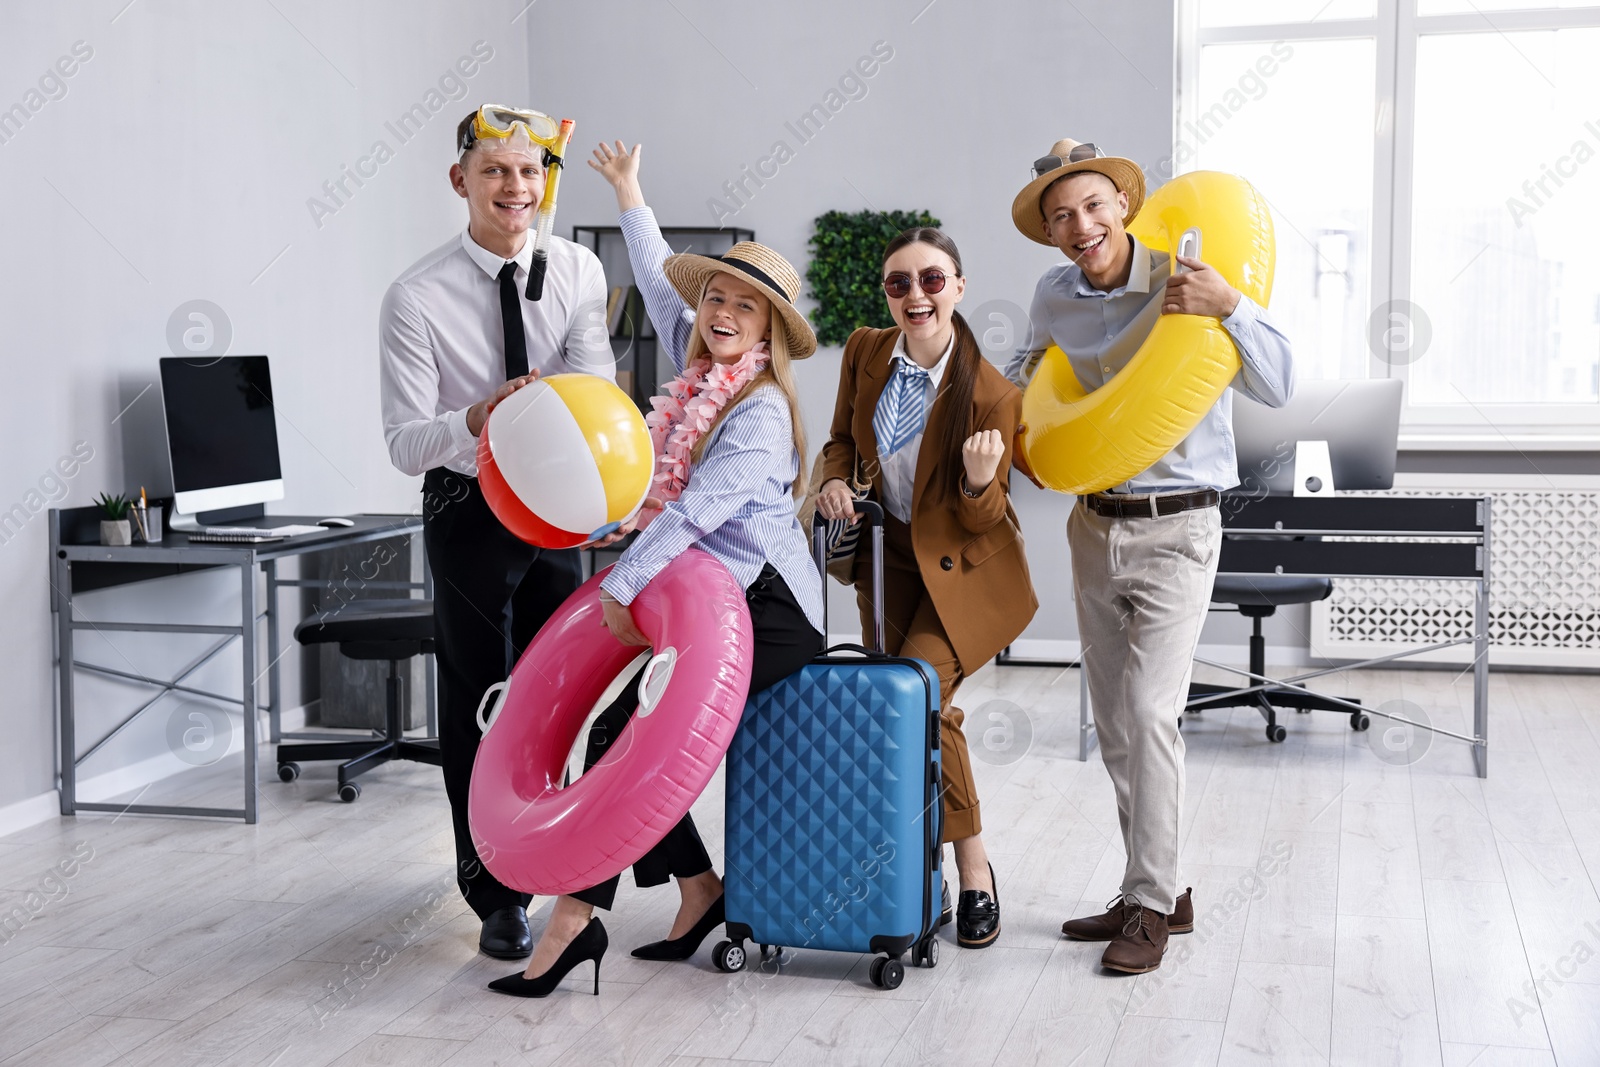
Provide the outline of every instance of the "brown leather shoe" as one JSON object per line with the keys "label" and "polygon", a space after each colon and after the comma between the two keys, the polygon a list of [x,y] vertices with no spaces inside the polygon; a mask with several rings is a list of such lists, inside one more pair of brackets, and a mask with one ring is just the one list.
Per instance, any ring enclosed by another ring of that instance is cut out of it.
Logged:
{"label": "brown leather shoe", "polygon": [[[1085,941],[1110,941],[1116,937],[1123,925],[1124,898],[1120,896],[1108,904],[1108,910],[1103,914],[1069,920],[1062,925],[1062,933],[1070,939]],[[1194,927],[1194,913],[1190,886],[1176,899],[1174,912],[1168,916],[1169,933],[1190,933]]]}
{"label": "brown leather shoe", "polygon": [[1169,929],[1166,916],[1135,904],[1125,904],[1123,925],[1102,956],[1102,966],[1107,969],[1130,974],[1141,974],[1155,970],[1160,966],[1168,941]]}

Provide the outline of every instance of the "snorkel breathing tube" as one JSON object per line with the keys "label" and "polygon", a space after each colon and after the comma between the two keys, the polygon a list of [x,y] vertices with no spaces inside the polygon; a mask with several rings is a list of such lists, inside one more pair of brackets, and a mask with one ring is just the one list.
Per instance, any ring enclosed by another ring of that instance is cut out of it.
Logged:
{"label": "snorkel breathing tube", "polygon": [[548,263],[548,248],[553,229],[559,180],[564,164],[564,155],[574,129],[574,121],[564,118],[560,124],[555,144],[547,149],[550,155],[548,179],[537,215],[533,249],[525,295],[531,301],[541,300]]}

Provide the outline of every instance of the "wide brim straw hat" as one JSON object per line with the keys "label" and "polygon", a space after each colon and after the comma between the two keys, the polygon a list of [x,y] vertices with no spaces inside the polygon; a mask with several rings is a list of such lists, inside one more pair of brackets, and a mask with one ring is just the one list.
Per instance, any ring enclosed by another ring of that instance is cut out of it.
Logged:
{"label": "wide brim straw hat", "polygon": [[1104,155],[1096,145],[1063,138],[1054,143],[1048,153],[1033,163],[1034,178],[1015,196],[1012,209],[1013,222],[1023,235],[1040,244],[1054,246],[1045,232],[1041,202],[1045,189],[1061,178],[1086,171],[1102,174],[1111,180],[1118,190],[1128,195],[1129,206],[1124,225],[1133,221],[1143,204],[1146,188],[1143,170],[1129,158]]}
{"label": "wide brim straw hat", "polygon": [[794,306],[800,291],[800,276],[783,256],[762,244],[747,241],[737,243],[720,257],[686,253],[669,256],[664,263],[665,275],[690,308],[698,309],[708,282],[715,273],[726,272],[750,284],[767,296],[784,322],[788,341],[788,354],[791,359],[803,359],[813,354],[818,346],[816,336],[805,316]]}

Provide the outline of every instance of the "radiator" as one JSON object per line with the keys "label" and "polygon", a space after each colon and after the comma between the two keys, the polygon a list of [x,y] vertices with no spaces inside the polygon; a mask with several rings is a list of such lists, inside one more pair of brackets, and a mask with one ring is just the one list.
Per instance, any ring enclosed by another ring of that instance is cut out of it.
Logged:
{"label": "radiator", "polygon": [[[1491,536],[1490,663],[1497,666],[1600,668],[1600,477],[1568,476],[1398,474],[1394,493],[1409,495],[1488,496],[1493,499]],[[1337,579],[1330,599],[1312,605],[1312,656],[1330,659],[1367,659],[1472,634],[1472,582],[1381,579]],[[1472,646],[1460,646],[1416,657],[1421,660],[1468,665]]]}

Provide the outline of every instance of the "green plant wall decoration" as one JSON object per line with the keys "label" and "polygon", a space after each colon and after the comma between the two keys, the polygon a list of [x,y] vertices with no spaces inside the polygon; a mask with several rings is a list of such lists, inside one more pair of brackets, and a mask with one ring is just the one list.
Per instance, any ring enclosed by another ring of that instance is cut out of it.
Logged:
{"label": "green plant wall decoration", "polygon": [[810,314],[821,345],[842,345],[854,329],[863,326],[883,328],[893,325],[881,287],[880,269],[883,249],[890,240],[906,229],[922,226],[939,227],[941,222],[926,211],[865,211],[853,213],[831,211],[815,218],[815,231],[808,244],[813,257],[805,273],[811,296],[820,303]]}

